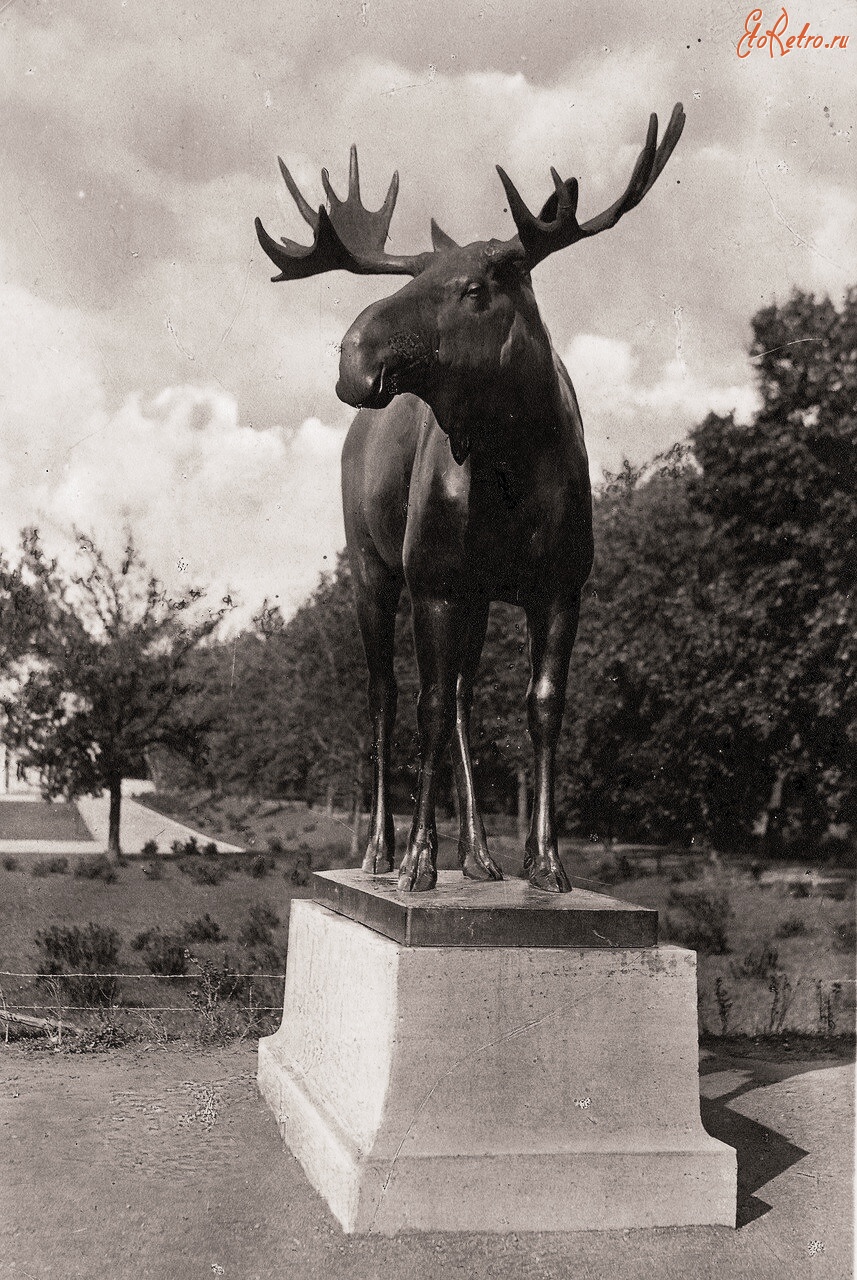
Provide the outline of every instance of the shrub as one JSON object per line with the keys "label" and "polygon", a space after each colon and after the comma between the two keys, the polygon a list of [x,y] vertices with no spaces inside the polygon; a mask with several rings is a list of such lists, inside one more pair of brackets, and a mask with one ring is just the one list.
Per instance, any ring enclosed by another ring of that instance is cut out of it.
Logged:
{"label": "shrub", "polygon": [[768,941],[764,941],[746,953],[742,961],[731,965],[733,976],[738,977],[755,978],[766,980],[778,970],[778,951]]}
{"label": "shrub", "polygon": [[117,872],[113,863],[107,855],[102,854],[89,857],[80,858],[75,864],[74,873],[76,878],[95,880],[99,879],[108,884],[116,882],[118,878]]}
{"label": "shrub", "polygon": [[698,860],[694,859],[688,858],[672,870],[669,877],[672,884],[676,884],[698,880],[701,874],[701,866]]}
{"label": "shrub", "polygon": [[53,926],[36,934],[35,943],[44,956],[38,971],[43,978],[62,978],[61,992],[80,1004],[109,1004],[115,1001],[118,991],[118,980],[112,974],[119,962],[120,937],[115,930],[90,922],[85,926]]}
{"label": "shrub", "polygon": [[839,952],[854,952],[857,947],[857,925],[853,919],[834,926],[833,932],[833,948]]}
{"label": "shrub", "polygon": [[153,880],[161,880],[163,877],[163,864],[160,858],[154,857],[144,866],[143,873],[146,878]]}
{"label": "shrub", "polygon": [[808,898],[810,895],[810,886],[803,880],[790,881],[787,887],[789,895],[794,898]]}
{"label": "shrub", "polygon": [[839,1024],[842,1002],[842,982],[833,982],[827,989],[821,980],[815,980],[818,1014],[818,1034],[831,1036],[835,1035]]}
{"label": "shrub", "polygon": [[267,844],[269,853],[273,856],[282,856],[285,852],[285,847],[282,840],[278,836],[272,835],[268,840]]}
{"label": "shrub", "polygon": [[238,941],[243,947],[250,948],[257,946],[272,946],[274,941],[271,930],[277,927],[280,923],[279,917],[267,904],[257,903],[250,907],[247,920],[239,932]]}
{"label": "shrub", "polygon": [[845,900],[849,887],[846,881],[841,880],[839,881],[830,881],[824,886],[823,893],[832,900],[840,902]]}
{"label": "shrub", "polygon": [[216,885],[227,878],[227,868],[221,863],[206,859],[195,857],[193,858],[183,858],[178,861],[179,870],[190,878],[196,885]]}
{"label": "shrub", "polygon": [[267,943],[252,950],[247,959],[248,968],[259,973],[271,974],[279,976],[284,974],[285,968],[285,955],[273,944]]}
{"label": "shrub", "polygon": [[611,859],[602,860],[596,868],[596,877],[599,882],[606,886],[610,886],[620,883],[622,876],[617,860]]}
{"label": "shrub", "polygon": [[722,977],[718,975],[715,981],[715,996],[721,1027],[721,1033],[724,1037],[728,1034],[729,1018],[733,1004],[733,1000],[730,991],[723,982]]}
{"label": "shrub", "polygon": [[771,974],[768,983],[768,987],[771,994],[771,1003],[768,1027],[769,1034],[781,1034],[784,1028],[785,1020],[795,994],[789,979],[786,973],[779,971]]}
{"label": "shrub", "polygon": [[141,850],[142,855],[147,858],[155,858],[159,852],[159,848],[157,842],[151,838],[145,842]]}
{"label": "shrub", "polygon": [[202,853],[205,858],[214,858],[218,856],[218,847],[216,843],[212,841],[209,841],[203,846]]}
{"label": "shrub", "polygon": [[268,859],[262,854],[256,854],[253,858],[250,864],[250,873],[253,878],[260,879],[268,875],[271,865]]}
{"label": "shrub", "polygon": [[13,856],[7,855],[2,858],[2,864],[5,870],[12,871],[19,869],[18,859]]}
{"label": "shrub", "polygon": [[682,894],[672,890],[668,897],[668,905],[677,909],[683,914],[677,918],[667,915],[664,928],[674,940],[695,950],[710,954],[725,954],[729,951],[727,925],[732,914],[728,897],[724,894],[711,896],[703,891],[693,891]]}
{"label": "shrub", "polygon": [[57,856],[52,858],[35,862],[31,869],[31,874],[36,877],[44,877],[51,874],[67,874],[69,867],[69,863],[67,858],[63,856]]}
{"label": "shrub", "polygon": [[132,942],[132,948],[143,952],[146,964],[152,974],[171,976],[180,976],[187,972],[187,960],[184,939],[180,936],[161,932],[158,928],[153,928],[138,935]]}
{"label": "shrub", "polygon": [[307,845],[302,843],[298,851],[294,865],[288,874],[293,884],[303,888],[309,883],[312,869],[312,855]]}
{"label": "shrub", "polygon": [[207,960],[190,957],[199,984],[189,991],[189,998],[200,1014],[200,1027],[199,1038],[202,1044],[225,1040],[234,1030],[234,1015],[230,1015],[223,1007],[225,1002],[238,1000],[249,988],[252,992],[252,984],[238,974],[230,965],[228,957],[224,958],[219,966]]}
{"label": "shrub", "polygon": [[69,1052],[83,1054],[104,1052],[123,1047],[128,1044],[130,1038],[125,1028],[117,1023],[111,1011],[103,1008],[99,1008],[97,1025],[82,1028],[75,1038],[69,1045]]}
{"label": "shrub", "polygon": [[802,918],[796,915],[791,915],[783,920],[776,929],[775,936],[779,939],[786,939],[794,937],[806,935],[809,931],[807,924]]}
{"label": "shrub", "polygon": [[185,944],[222,942],[226,940],[226,936],[217,922],[207,913],[193,921],[185,921],[182,927],[182,936]]}

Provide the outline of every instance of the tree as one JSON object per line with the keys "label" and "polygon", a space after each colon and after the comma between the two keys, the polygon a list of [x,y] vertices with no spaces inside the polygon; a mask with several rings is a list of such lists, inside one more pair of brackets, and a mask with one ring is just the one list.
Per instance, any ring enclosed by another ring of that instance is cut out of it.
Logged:
{"label": "tree", "polygon": [[361,824],[367,776],[370,731],[366,693],[366,669],[353,598],[350,570],[345,553],[340,553],[334,573],[323,574],[314,593],[286,625],[281,636],[288,653],[288,678],[292,689],[292,723],[298,725],[310,757],[312,773],[328,784],[330,795],[336,782],[350,784],[352,820],[351,856],[356,859],[360,853]]}
{"label": "tree", "polygon": [[218,627],[223,611],[201,614],[198,605],[203,592],[193,588],[171,598],[145,566],[129,534],[119,569],[114,569],[90,537],[75,533],[75,571],[67,572],[45,555],[36,529],[24,532],[19,566],[5,575],[1,618],[15,612],[15,600],[26,599],[29,618],[24,658],[19,662],[16,692],[4,700],[7,742],[17,751],[24,765],[39,770],[46,797],[108,793],[110,798],[108,853],[120,856],[121,778],[140,768],[145,750],[157,743],[191,756],[197,750],[201,724],[185,715],[183,703],[193,688],[188,676],[190,654]]}
{"label": "tree", "polygon": [[569,822],[585,830],[663,839],[700,833],[723,845],[743,844],[765,827],[769,845],[800,839],[805,849],[853,829],[857,823],[857,570],[853,550],[857,537],[857,291],[850,291],[841,308],[801,293],[754,316],[752,354],[758,365],[762,406],[749,425],[711,414],[693,433],[691,457],[637,472],[628,467],[595,498],[596,564],[588,587],[572,669],[560,799]]}
{"label": "tree", "polygon": [[689,503],[690,462],[681,455],[651,464],[644,473],[629,467],[603,485],[595,500],[596,561],[585,594],[578,639],[572,659],[565,732],[561,742],[558,799],[566,824],[587,834],[653,839],[685,839],[723,823],[724,798],[741,774],[735,759],[721,753],[708,715],[716,715],[700,683],[701,657],[712,644],[717,613],[698,587],[698,563],[708,537],[708,523]]}
{"label": "tree", "polygon": [[265,794],[325,794],[330,805],[336,792],[350,791],[355,843],[359,836],[360,816],[363,806],[369,738],[365,664],[351,591],[350,572],[346,558],[341,555],[333,572],[323,574],[315,591],[287,622],[266,604],[261,610],[252,629],[200,655],[214,727],[208,741],[208,767],[218,782]]}
{"label": "tree", "polygon": [[731,672],[741,685],[742,714],[769,762],[768,826],[771,837],[820,839],[833,828],[856,828],[857,809],[857,509],[857,289],[851,289],[840,307],[797,290],[785,304],[766,308],[754,316],[752,354],[758,365],[762,408],[747,427],[711,414],[694,434],[694,449],[702,471],[694,486],[694,503],[710,519],[713,532],[708,578],[712,590],[731,603]]}
{"label": "tree", "polygon": [[495,602],[491,607],[475,690],[471,735],[473,753],[481,799],[487,808],[507,810],[510,800],[516,804],[518,835],[522,844],[527,832],[528,802],[527,781],[531,766],[532,748],[527,730],[526,693],[529,674],[526,621],[522,609],[508,604]]}

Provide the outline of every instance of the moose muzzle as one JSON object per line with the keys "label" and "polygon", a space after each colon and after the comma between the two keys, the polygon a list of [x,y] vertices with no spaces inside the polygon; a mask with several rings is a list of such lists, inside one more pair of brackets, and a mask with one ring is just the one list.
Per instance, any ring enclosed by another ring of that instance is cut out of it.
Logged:
{"label": "moose muzzle", "polygon": [[342,401],[355,407],[385,408],[396,395],[406,391],[422,394],[427,375],[434,361],[433,346],[425,335],[419,304],[419,282],[415,281],[397,294],[371,305],[352,324],[341,344],[339,378],[335,392]]}

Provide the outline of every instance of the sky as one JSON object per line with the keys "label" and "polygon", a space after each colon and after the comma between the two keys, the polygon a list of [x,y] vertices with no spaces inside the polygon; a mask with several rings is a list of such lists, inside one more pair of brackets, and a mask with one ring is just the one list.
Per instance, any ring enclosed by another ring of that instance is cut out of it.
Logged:
{"label": "sky", "polygon": [[[494,165],[503,164],[532,208],[551,192],[550,166],[581,181],[580,217],[597,214],[624,190],[653,110],[664,127],[676,100],[688,113],[684,135],[654,190],[614,230],[549,258],[533,272],[542,315],[579,391],[593,478],[668,448],[712,410],[751,416],[755,402],[753,368],[747,357],[751,315],[797,287],[837,298],[856,281],[854,87],[857,77],[857,1],[794,0],[762,6],[761,31],[823,36],[823,47],[738,51],[751,3],[542,0],[298,0],[187,4],[182,0],[9,0],[0,6],[0,163],[0,547],[11,551],[22,526],[36,523],[54,550],[78,527],[115,552],[129,528],[148,562],[171,589],[197,582],[234,595],[247,618],[266,597],[291,614],[344,543],[339,493],[339,455],[351,413],[335,396],[338,343],[358,312],[403,282],[334,274],[276,286],[252,228],[257,213],[274,236],[310,237],[279,177],[277,155],[283,156],[312,205],[322,202],[321,167],[344,194],[350,143],[358,144],[364,200],[377,208],[395,168],[402,183],[388,247],[395,253],[428,249],[430,215],[459,242],[514,234]],[[837,35],[850,37],[846,48],[824,47]]]}

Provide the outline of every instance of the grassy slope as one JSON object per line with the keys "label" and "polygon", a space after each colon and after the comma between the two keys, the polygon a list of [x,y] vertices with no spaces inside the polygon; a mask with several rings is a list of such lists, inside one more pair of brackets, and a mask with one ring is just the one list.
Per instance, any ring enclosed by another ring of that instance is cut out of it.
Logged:
{"label": "grassy slope", "polygon": [[[116,884],[75,879],[70,875],[36,878],[26,873],[32,859],[20,858],[20,871],[0,871],[0,969],[32,971],[40,959],[33,937],[44,926],[84,924],[91,920],[116,929],[122,939],[122,968],[144,973],[140,954],[130,949],[131,938],[151,926],[170,933],[207,912],[229,937],[224,946],[194,945],[193,953],[219,959],[226,951],[237,968],[245,967],[248,958],[236,939],[253,903],[268,902],[282,920],[274,934],[276,948],[284,954],[291,897],[309,896],[312,890],[298,888],[290,879],[297,852],[309,850],[314,867],[345,864],[349,835],[346,819],[296,807],[229,799],[212,804],[210,797],[197,797],[181,807],[161,797],[157,808],[252,849],[266,848],[269,839],[276,836],[288,851],[271,874],[260,880],[235,869],[218,886],[196,885],[171,862],[164,863],[164,880],[147,880],[139,862],[122,867]],[[600,881],[606,850],[567,840],[564,844],[565,862],[577,883],[659,909],[663,927],[670,891],[702,891],[714,897],[728,894],[733,914],[729,926],[730,955],[700,957],[701,1025],[712,1033],[723,1030],[714,989],[718,975],[731,1003],[728,1031],[758,1034],[767,1030],[773,997],[766,978],[737,977],[732,969],[755,947],[768,943],[777,950],[777,967],[788,976],[793,1001],[785,1026],[811,1033],[821,1029],[817,982],[825,995],[839,981],[837,1030],[854,1030],[854,954],[833,949],[833,929],[854,917],[853,875],[837,874],[851,884],[845,901],[836,901],[816,887],[809,898],[789,897],[788,881],[801,878],[805,868],[767,870],[757,884],[741,862],[724,859],[716,866],[685,853],[664,855],[662,874],[656,876],[652,854],[631,849],[631,860],[651,873],[610,887]],[[126,984],[125,996],[153,1004],[182,1003],[182,985],[148,979],[145,983]],[[520,867],[520,850],[514,837],[498,836],[492,840],[493,851],[511,875]],[[456,844],[453,824],[444,824],[441,834],[440,866],[455,866]],[[790,916],[803,920],[807,933],[787,939],[776,939],[777,928]],[[3,992],[10,1003],[25,998],[13,980],[0,977]],[[677,885],[671,882],[678,867],[693,869],[696,879]],[[406,834],[399,823],[400,844]]]}

